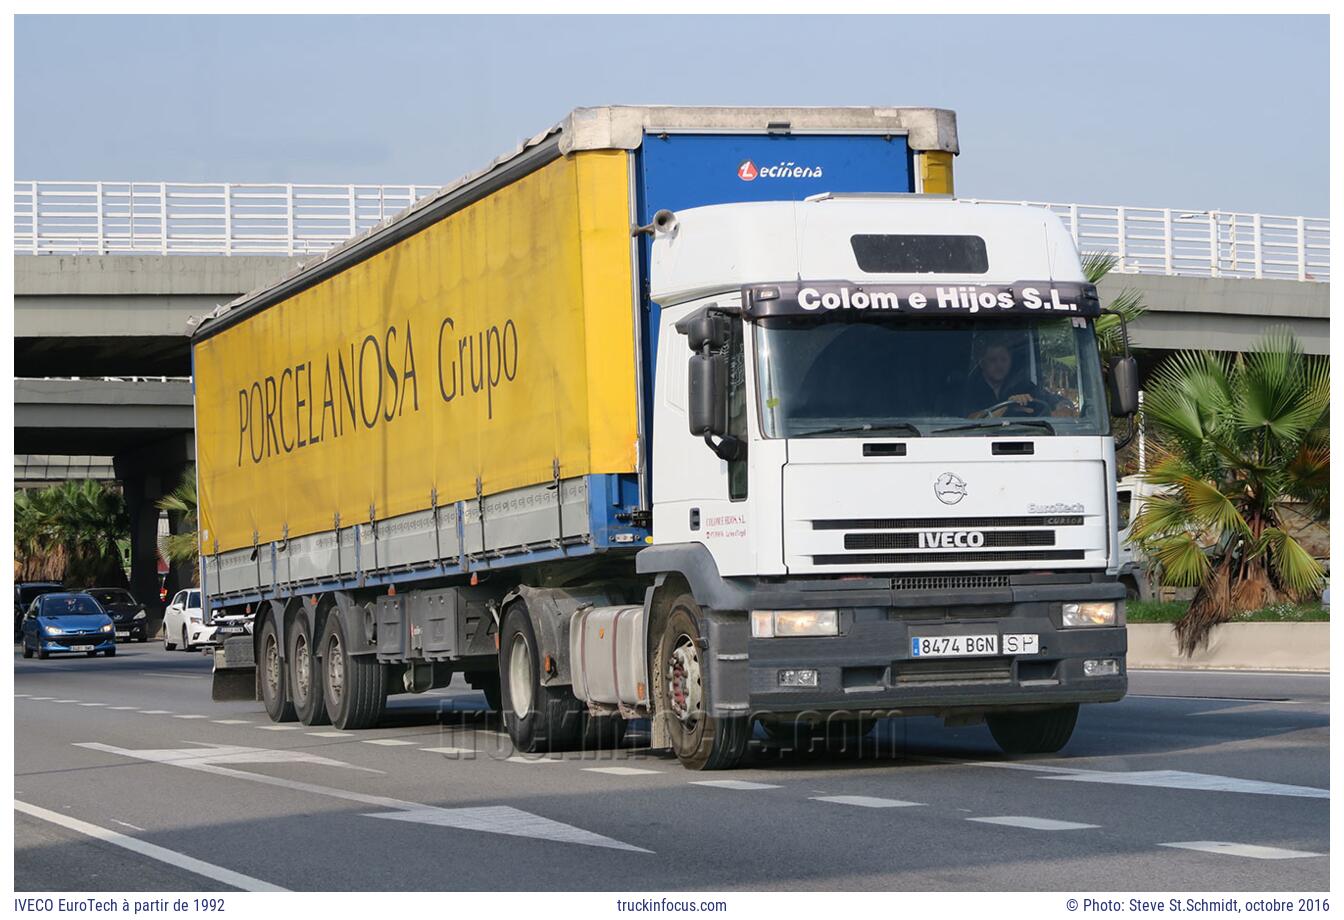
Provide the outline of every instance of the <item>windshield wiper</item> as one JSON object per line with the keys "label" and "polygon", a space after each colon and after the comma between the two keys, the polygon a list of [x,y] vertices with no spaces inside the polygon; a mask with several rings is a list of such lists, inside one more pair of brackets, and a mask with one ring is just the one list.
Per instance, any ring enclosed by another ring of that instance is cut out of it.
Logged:
{"label": "windshield wiper", "polygon": [[809,437],[829,434],[852,433],[865,433],[896,430],[905,431],[916,437],[921,437],[924,433],[913,424],[902,422],[885,424],[841,425],[811,430],[794,436],[795,437]]}
{"label": "windshield wiper", "polygon": [[1056,433],[1055,427],[1046,419],[1016,418],[1014,419],[1004,419],[986,420],[934,429],[931,433],[936,434],[959,431],[981,430],[999,428],[1022,427],[1042,427],[1052,435]]}

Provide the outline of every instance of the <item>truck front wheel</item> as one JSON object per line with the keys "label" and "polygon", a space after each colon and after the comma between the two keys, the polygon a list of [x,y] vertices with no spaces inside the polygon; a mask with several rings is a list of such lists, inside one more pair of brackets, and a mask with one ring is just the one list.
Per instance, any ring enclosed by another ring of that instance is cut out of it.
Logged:
{"label": "truck front wheel", "polygon": [[1078,703],[1049,710],[1020,713],[1007,712],[987,714],[986,721],[994,740],[1006,754],[1037,754],[1057,752],[1068,742],[1073,732],[1078,714]]}
{"label": "truck front wheel", "polygon": [[342,618],[338,613],[332,613],[328,620],[329,624],[321,660],[322,686],[327,712],[333,725],[339,730],[356,730],[374,727],[381,719],[386,703],[387,694],[384,669],[374,655],[350,655]]}
{"label": "truck front wheel", "polygon": [[311,635],[311,628],[303,616],[295,618],[289,649],[290,685],[296,715],[304,725],[323,725],[329,723],[321,684],[320,660],[316,657]]}
{"label": "truck front wheel", "polygon": [[752,721],[744,717],[715,717],[708,714],[705,694],[704,651],[697,614],[699,609],[692,597],[684,595],[676,600],[661,634],[654,658],[657,717],[665,720],[673,751],[685,768],[695,770],[731,769],[736,766],[745,753],[751,734]]}
{"label": "truck front wheel", "polygon": [[271,721],[279,723],[296,721],[296,713],[288,694],[285,663],[281,656],[281,642],[274,620],[268,617],[262,628],[259,645],[258,678],[263,704]]}
{"label": "truck front wheel", "polygon": [[584,708],[568,686],[546,687],[540,683],[540,658],[536,638],[526,607],[520,602],[514,602],[508,609],[501,628],[500,659],[501,709],[509,736],[518,750],[527,753],[555,752],[573,749],[582,739],[584,731]]}

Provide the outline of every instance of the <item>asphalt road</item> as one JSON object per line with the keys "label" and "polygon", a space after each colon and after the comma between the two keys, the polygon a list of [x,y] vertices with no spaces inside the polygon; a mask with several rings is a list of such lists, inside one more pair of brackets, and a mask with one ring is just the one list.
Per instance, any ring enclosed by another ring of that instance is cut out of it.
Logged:
{"label": "asphalt road", "polygon": [[755,744],[746,767],[727,773],[688,773],[672,759],[640,749],[637,734],[620,751],[552,758],[515,758],[480,696],[467,688],[393,698],[388,723],[376,730],[349,734],[291,723],[276,730],[256,703],[211,703],[209,659],[149,645],[124,645],[115,659],[15,660],[15,884],[18,891],[225,890],[274,887],[296,890],[797,890],[1318,891],[1328,889],[1328,676],[1133,672],[1130,696],[1121,703],[1084,708],[1074,739],[1058,756],[1011,760],[999,754],[984,726],[948,729],[932,718],[884,721],[862,751],[845,754],[807,754]]}

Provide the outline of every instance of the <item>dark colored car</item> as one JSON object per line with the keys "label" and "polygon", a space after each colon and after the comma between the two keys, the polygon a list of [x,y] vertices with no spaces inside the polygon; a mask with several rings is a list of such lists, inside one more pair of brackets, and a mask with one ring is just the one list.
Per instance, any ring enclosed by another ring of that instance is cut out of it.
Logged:
{"label": "dark colored car", "polygon": [[62,592],[66,590],[62,584],[55,582],[28,582],[15,584],[15,641],[19,641],[23,617],[35,599],[43,594]]}
{"label": "dark colored car", "polygon": [[145,606],[137,602],[130,592],[122,588],[96,588],[88,588],[86,593],[93,597],[113,621],[116,639],[143,642],[147,640],[147,615]]}
{"label": "dark colored car", "polygon": [[40,659],[47,659],[51,653],[74,653],[83,652],[92,657],[100,652],[109,657],[116,655],[115,628],[112,620],[89,593],[51,593],[40,596],[33,601],[23,619],[21,634],[23,658],[32,658],[35,652]]}

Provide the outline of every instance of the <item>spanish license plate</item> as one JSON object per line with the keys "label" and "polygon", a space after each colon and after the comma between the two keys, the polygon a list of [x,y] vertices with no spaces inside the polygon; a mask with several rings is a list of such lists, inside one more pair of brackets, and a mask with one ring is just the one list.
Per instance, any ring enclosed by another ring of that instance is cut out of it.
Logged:
{"label": "spanish license plate", "polygon": [[130,635],[129,631],[117,631],[115,634],[117,638],[128,638]]}
{"label": "spanish license plate", "polygon": [[1039,651],[1039,636],[1035,634],[1002,635],[957,635],[918,637],[911,637],[911,657],[927,658],[934,657],[974,657],[978,656],[1034,654]]}
{"label": "spanish license plate", "polygon": [[92,651],[95,647],[91,645],[72,645],[71,650],[76,652],[85,651]]}

